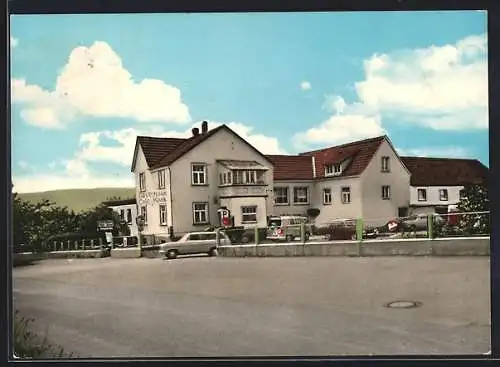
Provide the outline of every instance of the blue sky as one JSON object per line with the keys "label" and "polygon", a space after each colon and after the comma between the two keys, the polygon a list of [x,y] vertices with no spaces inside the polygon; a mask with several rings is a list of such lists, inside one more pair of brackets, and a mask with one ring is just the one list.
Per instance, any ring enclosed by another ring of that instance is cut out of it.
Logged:
{"label": "blue sky", "polygon": [[131,186],[130,164],[136,135],[186,136],[194,124],[207,119],[211,127],[224,122],[265,153],[295,153],[309,149],[333,145],[386,133],[400,153],[410,155],[478,158],[488,166],[487,64],[486,13],[477,11],[457,12],[263,13],[217,14],[32,15],[11,17],[12,168],[16,189],[21,192],[77,187]]}

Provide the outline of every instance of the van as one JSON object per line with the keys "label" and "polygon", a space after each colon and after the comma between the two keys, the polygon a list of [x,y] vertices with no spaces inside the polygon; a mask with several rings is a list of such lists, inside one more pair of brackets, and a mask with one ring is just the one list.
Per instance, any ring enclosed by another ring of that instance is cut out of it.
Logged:
{"label": "van", "polygon": [[300,239],[301,233],[301,225],[305,223],[305,240],[308,241],[311,233],[311,226],[308,222],[308,218],[301,216],[273,216],[268,219],[267,230],[267,238],[273,240],[281,240],[292,241],[296,238]]}

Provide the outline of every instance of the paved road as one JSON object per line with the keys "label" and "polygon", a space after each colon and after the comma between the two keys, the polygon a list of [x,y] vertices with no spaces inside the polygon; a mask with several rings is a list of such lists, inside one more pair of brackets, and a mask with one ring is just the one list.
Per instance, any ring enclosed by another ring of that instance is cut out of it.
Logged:
{"label": "paved road", "polygon": [[[167,357],[283,355],[428,354],[484,353],[489,350],[490,340],[489,260],[483,257],[423,258],[225,258],[191,257],[168,261],[157,259],[127,259],[47,260],[34,265],[14,269],[14,304],[22,314],[36,318],[35,331],[48,333],[50,339],[82,357],[97,357],[158,356]],[[423,303],[421,307],[412,309],[388,309],[383,304],[400,299],[416,300]]]}

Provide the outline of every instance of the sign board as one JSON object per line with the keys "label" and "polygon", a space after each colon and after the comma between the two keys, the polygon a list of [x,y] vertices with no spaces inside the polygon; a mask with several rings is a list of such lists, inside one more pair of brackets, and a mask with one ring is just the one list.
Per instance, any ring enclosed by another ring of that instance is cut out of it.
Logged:
{"label": "sign board", "polygon": [[390,221],[387,226],[388,226],[389,231],[391,231],[391,232],[397,229],[397,228],[399,224],[398,222],[393,220],[394,221]]}
{"label": "sign board", "polygon": [[101,220],[97,222],[97,226],[99,230],[103,231],[108,230],[112,230],[114,227],[114,221],[112,220]]}
{"label": "sign board", "polygon": [[107,243],[110,244],[113,242],[113,237],[111,232],[105,232],[106,238]]}

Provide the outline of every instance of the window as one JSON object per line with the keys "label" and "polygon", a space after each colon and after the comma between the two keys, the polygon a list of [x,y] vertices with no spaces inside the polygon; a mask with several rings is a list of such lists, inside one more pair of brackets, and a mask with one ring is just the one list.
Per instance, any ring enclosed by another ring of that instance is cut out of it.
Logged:
{"label": "window", "polygon": [[128,224],[132,223],[132,213],[131,209],[127,209],[127,223],[130,223]]}
{"label": "window", "polygon": [[207,202],[204,202],[200,203],[193,203],[193,223],[196,224],[204,224],[208,223],[208,204]]}
{"label": "window", "polygon": [[165,187],[165,170],[161,170],[159,171],[158,172],[158,188],[160,189],[164,189]]}
{"label": "window", "polygon": [[275,187],[273,191],[274,191],[274,203],[277,205],[287,205],[289,204],[288,191],[288,187]]}
{"label": "window", "polygon": [[144,219],[144,222],[146,225],[147,221],[147,208],[146,206],[142,206],[141,209],[141,215],[142,215]]}
{"label": "window", "polygon": [[265,183],[264,176],[264,171],[257,171],[256,174],[256,183],[259,184],[263,184]]}
{"label": "window", "polygon": [[307,204],[308,202],[308,188],[306,187],[294,187],[294,204]]}
{"label": "window", "polygon": [[390,157],[386,156],[382,156],[384,157],[381,157],[381,172],[390,172],[390,164],[389,166],[390,161]]}
{"label": "window", "polygon": [[398,218],[404,218],[408,216],[408,208],[406,207],[399,207],[398,210]]}
{"label": "window", "polygon": [[439,195],[440,201],[448,201],[448,190],[446,189],[440,189],[439,191]]}
{"label": "window", "polygon": [[257,221],[257,206],[243,206],[245,207],[241,207],[242,221],[242,223],[256,223]]}
{"label": "window", "polygon": [[139,183],[140,191],[145,191],[145,175],[144,173],[140,173],[139,176]]}
{"label": "window", "polygon": [[167,209],[166,205],[160,205],[159,207],[160,221],[160,225],[167,225]]}
{"label": "window", "polygon": [[222,185],[226,183],[225,180],[226,180],[226,176],[224,172],[224,174],[222,173],[219,174],[220,181],[220,185]]}
{"label": "window", "polygon": [[350,187],[342,187],[341,190],[341,199],[343,204],[347,204],[351,202],[351,192]]}
{"label": "window", "polygon": [[426,201],[427,199],[427,190],[425,189],[418,189],[417,191],[418,201]]}
{"label": "window", "polygon": [[242,184],[243,182],[243,172],[239,170],[235,170],[237,171],[233,171],[233,183],[236,184]]}
{"label": "window", "polygon": [[125,213],[124,209],[121,209],[120,212],[120,218],[122,222],[125,220]]}
{"label": "window", "polygon": [[255,184],[256,171],[245,171],[245,183],[250,184]]}
{"label": "window", "polygon": [[332,193],[331,188],[324,188],[323,191],[323,204],[327,205],[332,203]]}
{"label": "window", "polygon": [[193,164],[192,167],[192,185],[205,185],[207,184],[206,175],[206,165],[204,164]]}
{"label": "window", "polygon": [[336,175],[340,175],[342,172],[342,168],[341,164],[330,164],[332,165],[327,165],[325,168],[325,175],[327,176]]}
{"label": "window", "polygon": [[382,199],[387,200],[389,200],[391,196],[391,193],[390,186],[382,186]]}

